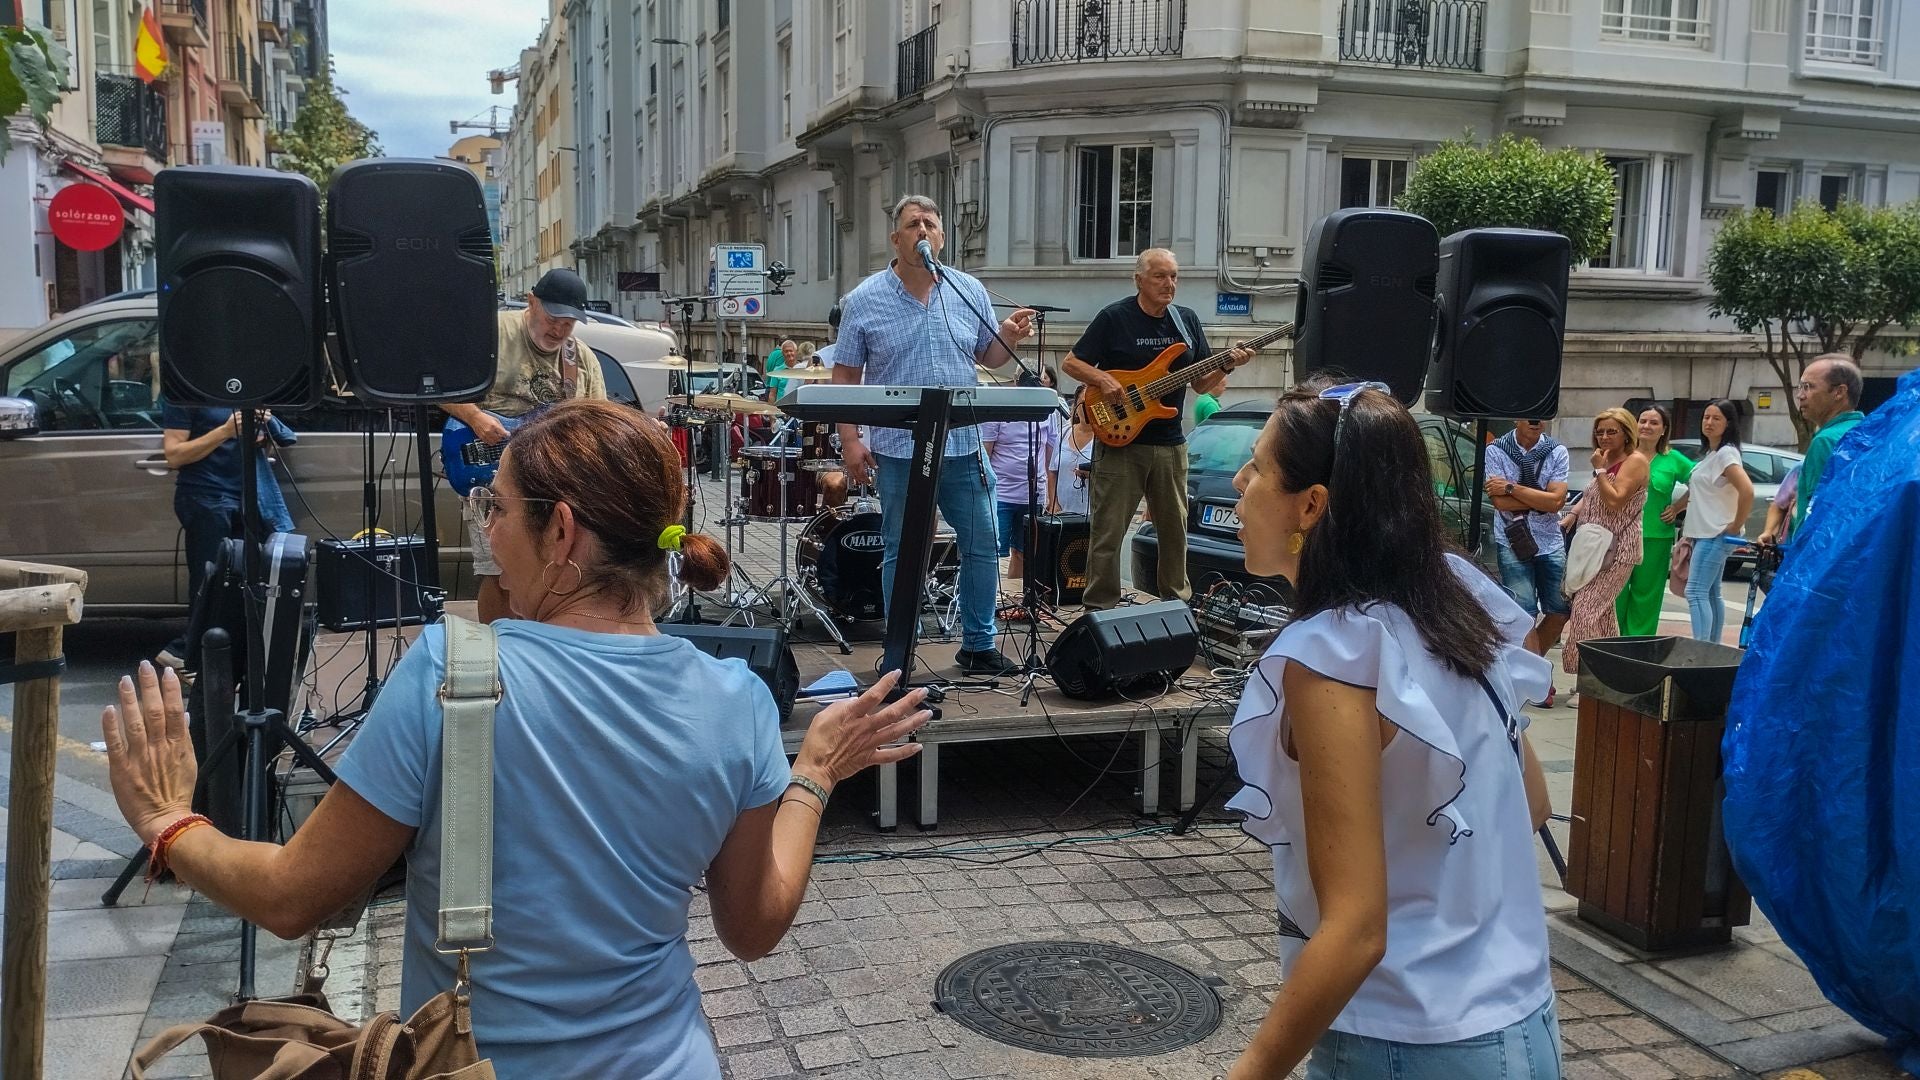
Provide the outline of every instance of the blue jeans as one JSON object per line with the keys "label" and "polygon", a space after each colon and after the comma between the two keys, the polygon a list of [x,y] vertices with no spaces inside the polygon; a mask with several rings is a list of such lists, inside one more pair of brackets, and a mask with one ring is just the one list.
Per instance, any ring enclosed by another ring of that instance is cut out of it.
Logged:
{"label": "blue jeans", "polygon": [[1685,594],[1691,619],[1692,638],[1720,643],[1725,621],[1725,606],[1722,600],[1722,582],[1725,566],[1735,545],[1717,537],[1696,539],[1693,546]]}
{"label": "blue jeans", "polygon": [[[984,651],[994,647],[996,632],[994,615],[998,599],[999,575],[996,518],[992,484],[978,454],[945,457],[937,493],[938,509],[955,532],[960,558],[959,590],[965,651]],[[890,606],[912,460],[875,454],[877,483],[882,508],[884,548],[882,568],[885,599]]]}
{"label": "blue jeans", "polygon": [[1005,558],[1010,552],[1023,552],[1030,519],[1028,503],[996,502],[997,517],[998,555]]}
{"label": "blue jeans", "polygon": [[1496,545],[1502,585],[1522,608],[1532,615],[1544,614],[1565,616],[1570,614],[1571,604],[1564,592],[1565,551],[1538,554],[1531,561],[1521,561],[1506,545]]}
{"label": "blue jeans", "polygon": [[1452,1043],[1428,1044],[1400,1043],[1329,1030],[1316,1044],[1308,1063],[1307,1080],[1558,1080],[1561,1076],[1561,1046],[1554,999],[1550,997],[1536,1012],[1505,1028]]}

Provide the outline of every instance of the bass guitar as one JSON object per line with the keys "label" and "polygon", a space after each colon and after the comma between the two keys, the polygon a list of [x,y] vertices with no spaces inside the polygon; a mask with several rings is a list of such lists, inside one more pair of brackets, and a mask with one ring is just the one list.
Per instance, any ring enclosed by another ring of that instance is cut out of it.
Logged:
{"label": "bass guitar", "polygon": [[[508,440],[492,446],[482,442],[471,428],[462,421],[449,417],[443,429],[440,452],[447,479],[455,492],[464,498],[475,486],[491,484]],[[525,422],[528,417],[512,418],[489,412],[510,433]]]}
{"label": "bass guitar", "polygon": [[[1175,343],[1162,350],[1150,365],[1137,369],[1108,372],[1119,382],[1122,392],[1118,397],[1084,395],[1075,420],[1091,425],[1096,437],[1106,445],[1118,447],[1131,443],[1145,426],[1154,421],[1176,416],[1176,409],[1160,400],[1199,379],[1232,366],[1231,350],[1220,352],[1173,372],[1170,366],[1189,350],[1185,343]],[[1294,324],[1290,323],[1234,347],[1256,350],[1293,334]]]}

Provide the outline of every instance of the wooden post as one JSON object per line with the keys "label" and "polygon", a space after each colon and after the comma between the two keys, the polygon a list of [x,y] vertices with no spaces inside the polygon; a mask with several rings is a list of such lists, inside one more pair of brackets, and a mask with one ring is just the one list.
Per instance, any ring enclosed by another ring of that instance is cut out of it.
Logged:
{"label": "wooden post", "polygon": [[[39,1080],[43,1075],[48,910],[50,899],[50,863],[58,723],[59,678],[47,677],[18,683],[14,696],[11,786],[9,793],[3,951],[0,960],[0,1024],[6,1039],[0,1055],[0,1074],[18,1080]],[[62,654],[63,627],[78,621],[86,575],[69,569],[16,564],[0,565],[0,580],[17,587],[0,591],[0,632],[15,631],[15,663],[22,665],[50,660]]]}

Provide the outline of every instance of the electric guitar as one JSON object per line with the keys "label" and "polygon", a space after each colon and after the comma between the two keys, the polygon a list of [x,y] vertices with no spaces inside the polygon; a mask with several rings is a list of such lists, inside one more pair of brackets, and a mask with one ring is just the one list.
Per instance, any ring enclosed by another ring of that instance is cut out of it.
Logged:
{"label": "electric guitar", "polygon": [[[1124,446],[1133,441],[1144,427],[1155,420],[1174,417],[1178,411],[1160,400],[1199,379],[1232,366],[1231,349],[1214,354],[1173,373],[1170,366],[1189,349],[1186,344],[1177,342],[1161,351],[1149,365],[1138,369],[1108,372],[1120,383],[1123,392],[1116,398],[1096,397],[1090,389],[1083,397],[1076,420],[1089,424],[1100,441],[1109,446]],[[1234,347],[1256,350],[1293,333],[1294,325],[1290,323]]]}
{"label": "electric guitar", "polygon": [[[508,441],[493,446],[482,442],[471,428],[462,421],[449,417],[443,429],[440,452],[447,479],[455,492],[464,498],[475,486],[491,484]],[[510,435],[530,417],[509,418],[495,413],[489,413],[507,429]]]}

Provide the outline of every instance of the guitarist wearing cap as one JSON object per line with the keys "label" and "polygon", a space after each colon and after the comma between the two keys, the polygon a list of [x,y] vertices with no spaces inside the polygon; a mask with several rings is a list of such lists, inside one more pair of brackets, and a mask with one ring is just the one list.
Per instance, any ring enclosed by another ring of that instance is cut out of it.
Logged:
{"label": "guitarist wearing cap", "polygon": [[[471,430],[474,441],[494,449],[505,443],[518,421],[541,407],[576,397],[605,400],[606,391],[594,352],[572,334],[587,300],[586,284],[574,271],[558,267],[542,276],[528,295],[526,309],[498,312],[498,357],[495,381],[480,403],[454,403],[441,406],[450,417]],[[478,584],[478,616],[489,623],[509,613],[481,513],[473,510],[466,491],[460,491],[466,511],[468,537]],[[442,441],[443,455],[455,436],[452,423]],[[465,472],[444,461],[450,479]]]}
{"label": "guitarist wearing cap", "polygon": [[[1192,592],[1186,567],[1187,459],[1181,416],[1186,392],[1184,385],[1158,398],[1172,413],[1147,424],[1123,446],[1096,442],[1089,491],[1090,509],[1087,583],[1082,602],[1090,610],[1111,608],[1119,602],[1121,591],[1120,555],[1125,536],[1142,499],[1159,528],[1158,584],[1161,597],[1188,600]],[[1062,366],[1064,373],[1085,385],[1089,396],[1118,401],[1126,390],[1111,372],[1144,368],[1170,345],[1185,344],[1188,350],[1171,365],[1174,374],[1210,355],[1195,312],[1173,304],[1180,270],[1171,251],[1155,248],[1139,253],[1134,272],[1137,295],[1114,302],[1096,314]],[[1227,370],[1242,365],[1254,355],[1251,349],[1235,348],[1225,366],[1192,380],[1195,392],[1216,395],[1225,387]]]}

